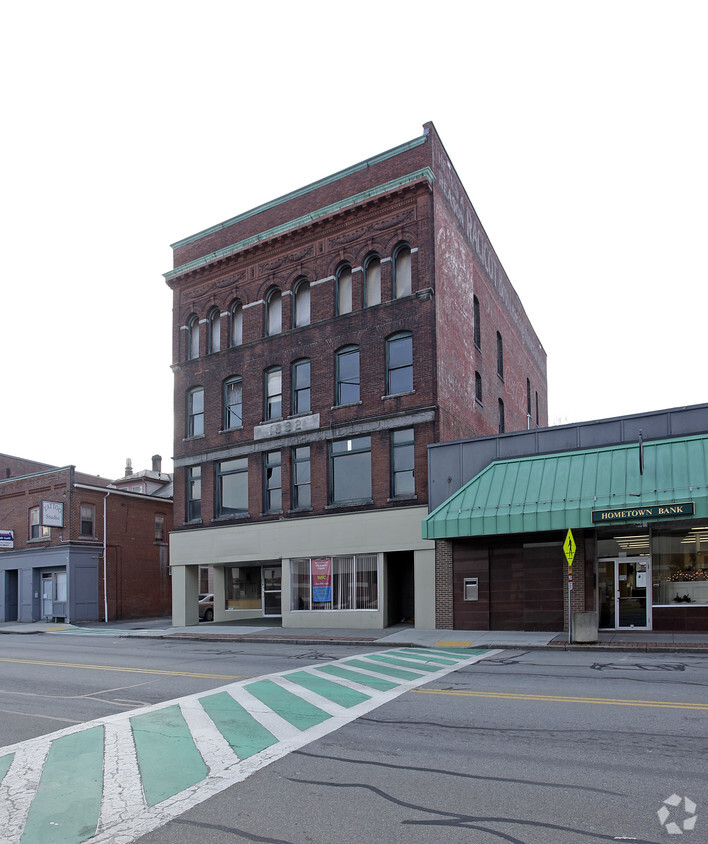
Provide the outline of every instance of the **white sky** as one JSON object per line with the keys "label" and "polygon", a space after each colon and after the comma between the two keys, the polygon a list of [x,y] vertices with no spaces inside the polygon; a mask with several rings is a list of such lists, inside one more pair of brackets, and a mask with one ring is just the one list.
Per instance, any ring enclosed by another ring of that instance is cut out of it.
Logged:
{"label": "white sky", "polygon": [[150,455],[160,452],[166,472],[172,468],[171,295],[161,275],[172,267],[169,243],[422,134],[422,123],[432,119],[548,355],[550,422],[571,422],[706,401],[708,176],[708,5],[703,0],[554,2],[488,0],[421,2],[182,2],[26,2],[4,3],[0,12],[0,69],[3,78],[0,201],[2,324],[0,331],[0,451],[111,477],[121,476],[129,455],[136,470],[150,467]]}

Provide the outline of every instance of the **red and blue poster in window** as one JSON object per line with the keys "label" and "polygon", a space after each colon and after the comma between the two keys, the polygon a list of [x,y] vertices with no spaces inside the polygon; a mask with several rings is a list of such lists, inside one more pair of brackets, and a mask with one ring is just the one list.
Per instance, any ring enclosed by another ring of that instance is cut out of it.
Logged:
{"label": "red and blue poster in window", "polygon": [[312,570],[312,595],[313,603],[331,602],[332,598],[332,557],[325,558],[312,558],[311,562]]}

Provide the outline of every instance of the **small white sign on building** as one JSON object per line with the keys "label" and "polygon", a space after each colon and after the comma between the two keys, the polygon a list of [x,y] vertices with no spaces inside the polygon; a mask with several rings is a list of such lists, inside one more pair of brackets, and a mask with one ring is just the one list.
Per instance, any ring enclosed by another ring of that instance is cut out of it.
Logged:
{"label": "small white sign on building", "polygon": [[63,502],[55,502],[42,500],[41,505],[41,524],[44,526],[64,528],[63,521]]}
{"label": "small white sign on building", "polygon": [[14,532],[11,530],[0,530],[0,548],[14,548]]}

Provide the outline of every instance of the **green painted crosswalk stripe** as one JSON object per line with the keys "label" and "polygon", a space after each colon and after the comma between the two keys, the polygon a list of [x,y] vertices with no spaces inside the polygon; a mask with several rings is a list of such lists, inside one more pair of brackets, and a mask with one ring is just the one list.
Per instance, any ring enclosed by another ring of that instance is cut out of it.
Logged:
{"label": "green painted crosswalk stripe", "polygon": [[470,648],[466,647],[454,648],[449,647],[443,648],[434,647],[435,653],[440,653],[442,654],[456,657],[462,660],[474,655],[484,653],[489,649],[485,648]]}
{"label": "green painted crosswalk stripe", "polygon": [[420,664],[412,665],[410,661],[385,655],[375,654],[371,654],[368,658],[378,662],[410,669],[422,673],[430,673],[440,671],[440,666],[433,665],[427,666]]}
{"label": "green painted crosswalk stripe", "polygon": [[263,726],[227,692],[222,692],[199,699],[202,707],[212,720],[219,731],[240,758],[245,759],[277,743],[277,739]]}
{"label": "green painted crosswalk stripe", "polygon": [[420,678],[420,673],[414,673],[395,668],[391,666],[383,666],[378,664],[355,659],[346,660],[344,664],[392,677],[396,677],[405,680],[415,680]]}
{"label": "green painted crosswalk stripe", "polygon": [[144,793],[148,805],[153,806],[206,778],[208,771],[177,704],[147,714],[131,717],[131,722]]}
{"label": "green painted crosswalk stripe", "polygon": [[14,753],[0,758],[0,783],[1,783],[11,764],[14,758]]}
{"label": "green painted crosswalk stripe", "polygon": [[314,675],[305,671],[299,671],[283,675],[285,678],[312,691],[325,698],[344,707],[349,708],[366,701],[372,697],[342,685]]}
{"label": "green painted crosswalk stripe", "polygon": [[435,654],[423,653],[416,653],[407,649],[405,650],[391,652],[393,656],[404,658],[414,661],[426,661],[436,665],[439,667],[443,665],[454,665],[457,661],[453,659]]}
{"label": "green painted crosswalk stripe", "polygon": [[103,770],[104,730],[101,725],[53,740],[24,829],[21,841],[40,841],[55,844],[72,844],[85,840],[94,834],[98,823],[103,790]]}
{"label": "green painted crosswalk stripe", "polygon": [[281,717],[300,730],[304,731],[330,718],[331,715],[283,688],[271,680],[263,680],[247,684],[244,688]]}
{"label": "green painted crosswalk stripe", "polygon": [[388,691],[396,687],[401,684],[380,678],[372,677],[348,670],[339,666],[329,665],[317,666],[319,672],[325,672],[331,675],[350,680],[367,687],[382,691]]}

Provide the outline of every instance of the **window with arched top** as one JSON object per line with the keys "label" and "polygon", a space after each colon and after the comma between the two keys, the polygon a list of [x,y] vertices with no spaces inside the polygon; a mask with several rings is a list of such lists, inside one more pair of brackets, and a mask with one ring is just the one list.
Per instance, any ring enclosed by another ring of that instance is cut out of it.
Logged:
{"label": "window with arched top", "polygon": [[298,281],[295,287],[294,296],[294,311],[293,320],[295,328],[309,325],[311,320],[310,307],[310,284],[308,280],[303,278]]}
{"label": "window with arched top", "polygon": [[372,255],[367,258],[364,266],[365,284],[365,306],[370,307],[381,303],[381,263],[379,255]]}
{"label": "window with arched top", "polygon": [[394,255],[393,272],[394,298],[400,298],[411,294],[412,288],[412,272],[411,249],[406,243],[397,248]]}
{"label": "window with arched top", "polygon": [[275,288],[269,292],[266,301],[266,329],[268,337],[282,332],[282,295],[279,289]]}
{"label": "window with arched top", "polygon": [[411,392],[413,388],[413,359],[412,336],[410,332],[399,332],[386,340],[386,395],[393,395],[398,393]]}
{"label": "window with arched top", "polygon": [[200,344],[200,330],[199,319],[195,314],[188,321],[188,345],[187,354],[189,360],[199,358]]}
{"label": "window with arched top", "polygon": [[503,381],[504,375],[503,348],[503,342],[501,334],[498,330],[497,333],[497,374]]}
{"label": "window with arched top", "polygon": [[221,347],[221,325],[220,312],[219,308],[215,307],[209,312],[208,321],[208,341],[209,339],[208,348],[209,353],[219,352]]}
{"label": "window with arched top", "polygon": [[481,350],[481,326],[480,305],[479,300],[475,294],[473,297],[473,337],[475,346]]}
{"label": "window with arched top", "polygon": [[231,306],[230,313],[230,325],[229,340],[232,347],[241,345],[243,341],[243,308],[241,303],[237,301]]}
{"label": "window with arched top", "polygon": [[348,264],[344,264],[338,269],[337,276],[337,311],[340,315],[352,312],[352,267]]}

